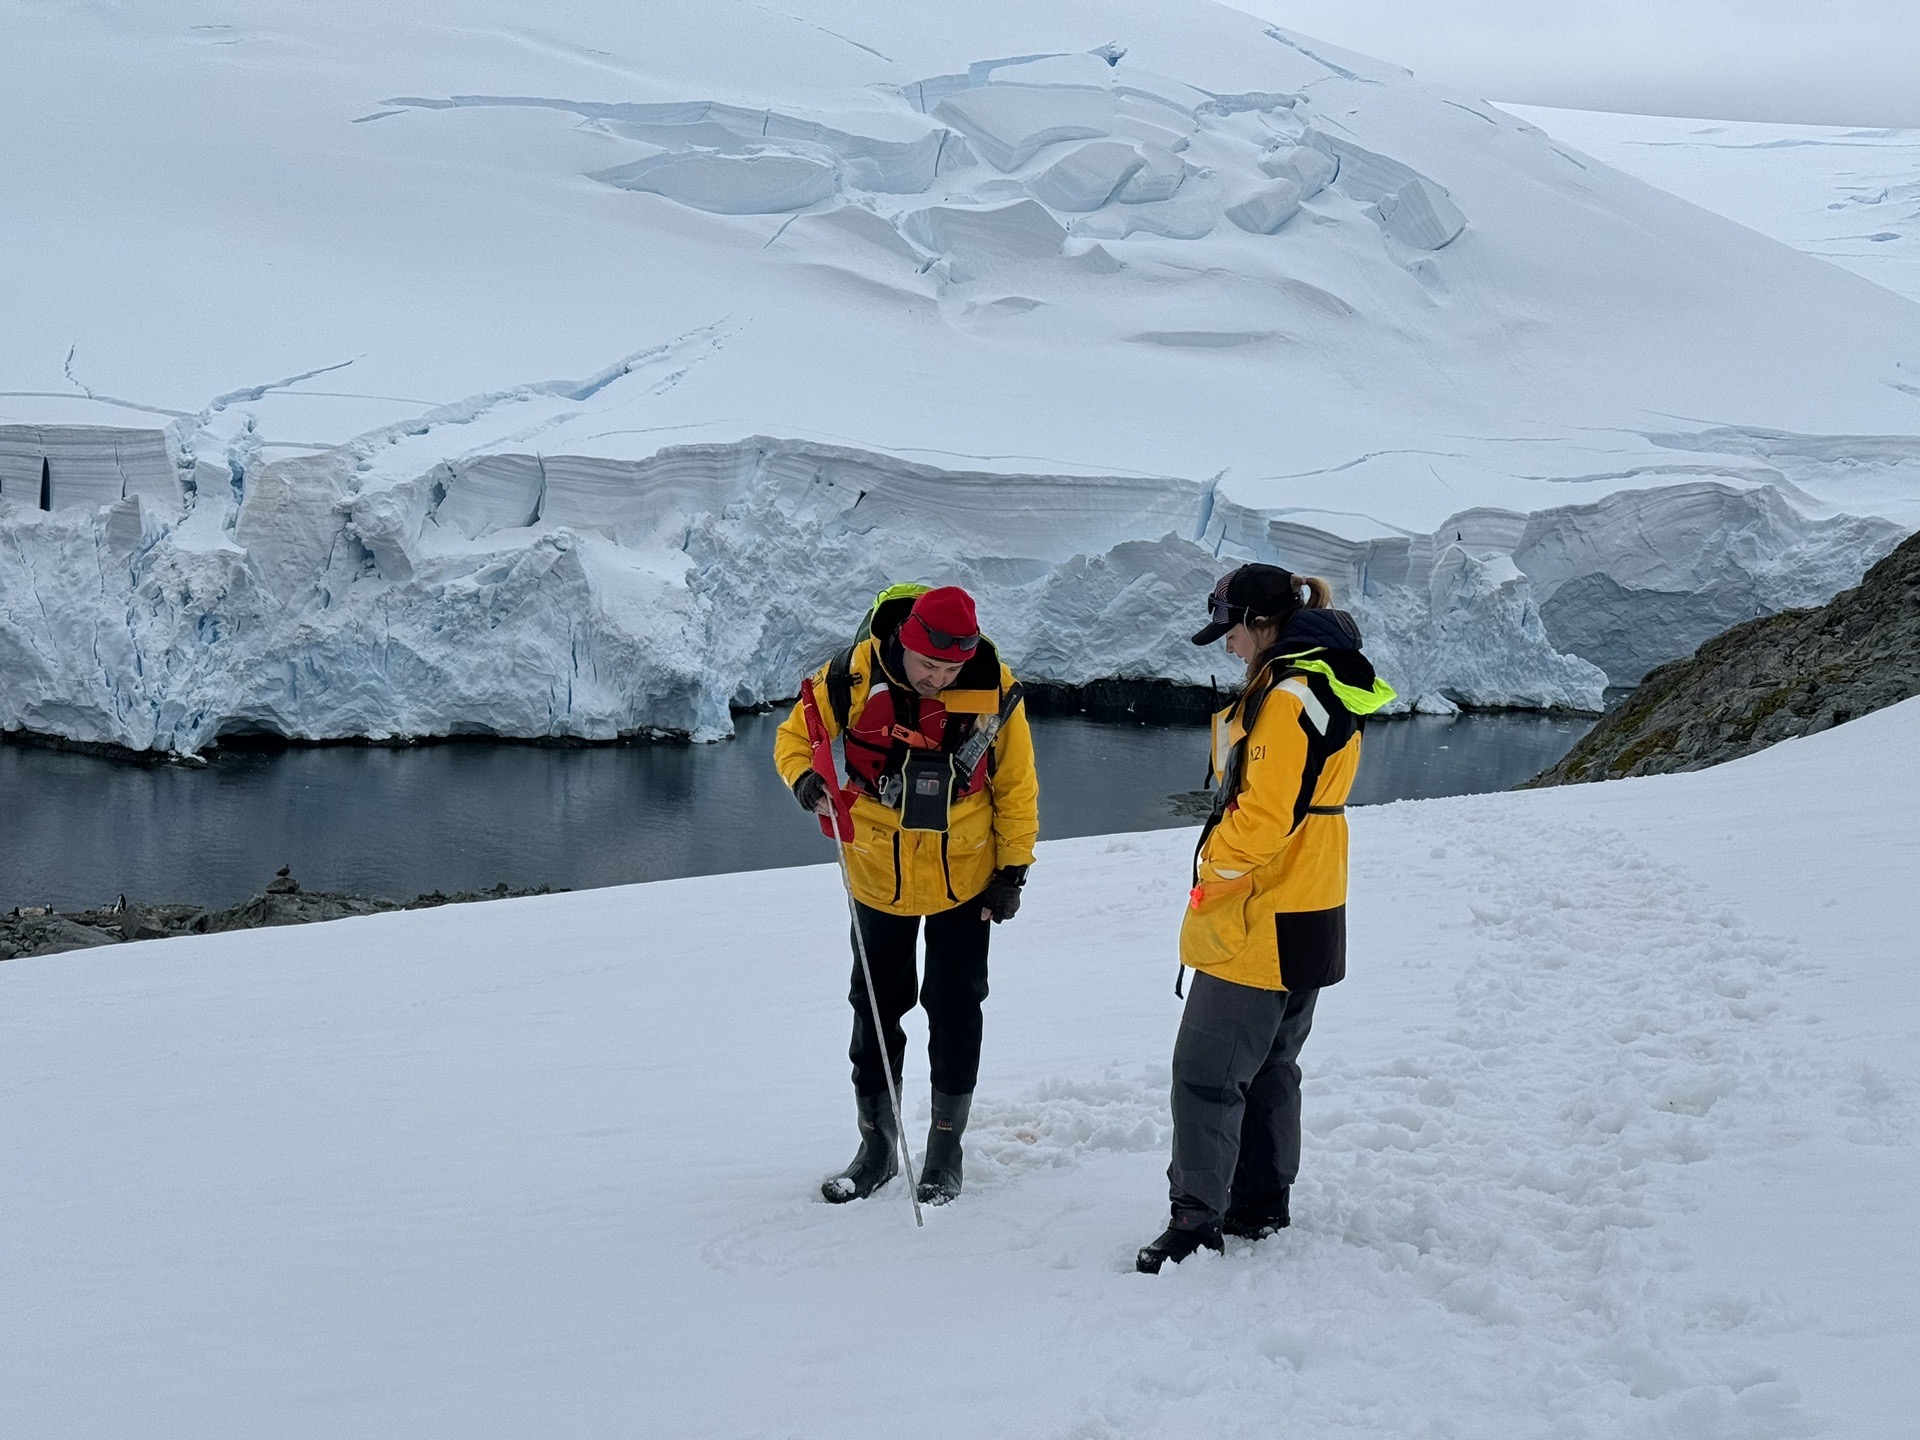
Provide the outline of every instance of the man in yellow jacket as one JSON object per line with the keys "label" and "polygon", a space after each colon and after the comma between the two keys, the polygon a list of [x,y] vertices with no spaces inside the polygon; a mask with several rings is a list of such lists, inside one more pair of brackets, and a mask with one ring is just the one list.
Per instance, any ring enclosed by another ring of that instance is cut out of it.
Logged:
{"label": "man in yellow jacket", "polygon": [[[899,1081],[906,1043],[900,1020],[918,999],[927,1012],[933,1119],[917,1194],[924,1203],[946,1203],[962,1190],[962,1140],[978,1075],[991,926],[1015,916],[1038,834],[1038,788],[1032,743],[1019,684],[979,629],[973,600],[962,588],[903,586],[881,593],[857,642],[811,677],[829,733],[843,742],[855,837],[847,846],[847,871],[878,1001],[885,1038],[876,1035],[857,960],[850,995],[855,1017],[850,1051],[862,1145],[851,1164],[821,1186],[825,1199],[837,1203],[867,1197],[897,1173],[898,1141],[883,1062]],[[824,813],[830,807],[825,784],[814,770],[803,708],[797,704],[775,739],[775,765],[804,808]],[[925,982],[917,984],[914,947],[924,918],[926,938]]]}

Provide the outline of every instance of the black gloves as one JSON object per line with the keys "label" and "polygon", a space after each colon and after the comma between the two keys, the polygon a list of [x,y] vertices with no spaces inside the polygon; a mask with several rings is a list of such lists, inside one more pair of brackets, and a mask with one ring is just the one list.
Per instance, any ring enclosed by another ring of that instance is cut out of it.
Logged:
{"label": "black gloves", "polygon": [[826,782],[817,772],[808,769],[794,782],[792,789],[796,799],[803,809],[817,813],[829,800]]}
{"label": "black gloves", "polygon": [[999,923],[1012,918],[1019,912],[1021,889],[1024,885],[1028,866],[1010,866],[997,869],[979,898],[984,918]]}

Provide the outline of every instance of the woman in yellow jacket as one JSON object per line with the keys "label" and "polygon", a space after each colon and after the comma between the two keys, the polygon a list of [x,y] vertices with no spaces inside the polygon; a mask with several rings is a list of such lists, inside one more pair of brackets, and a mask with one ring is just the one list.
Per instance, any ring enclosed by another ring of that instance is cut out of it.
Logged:
{"label": "woman in yellow jacket", "polygon": [[1138,1253],[1137,1268],[1151,1274],[1202,1249],[1221,1251],[1223,1233],[1259,1239],[1289,1224],[1288,1198],[1300,1157],[1300,1073],[1296,1060],[1309,1031],[1318,991],[1345,977],[1346,801],[1359,764],[1363,718],[1394,697],[1361,652],[1358,628],[1346,613],[1330,608],[1326,582],[1251,563],[1221,579],[1209,599],[1209,624],[1191,638],[1199,646],[1225,637],[1228,651],[1247,665],[1247,687],[1214,721],[1213,774],[1219,789],[1196,855],[1193,886],[1181,933],[1181,962],[1195,971],[1172,1061],[1173,1160],[1169,1168],[1171,1218],[1165,1233]]}

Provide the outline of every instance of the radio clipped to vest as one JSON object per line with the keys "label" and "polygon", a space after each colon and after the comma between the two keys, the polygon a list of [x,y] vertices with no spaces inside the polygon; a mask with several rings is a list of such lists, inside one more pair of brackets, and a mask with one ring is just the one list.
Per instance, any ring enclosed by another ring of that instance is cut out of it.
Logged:
{"label": "radio clipped to vest", "polygon": [[916,752],[907,757],[900,773],[900,828],[904,831],[945,833],[948,829],[955,768],[952,757],[948,754]]}
{"label": "radio clipped to vest", "polygon": [[952,754],[917,752],[908,755],[901,772],[901,829],[945,833],[949,827],[949,813],[955,784],[973,774],[1024,697],[1023,687],[1016,681],[1006,692],[997,713],[985,716],[968,738]]}
{"label": "radio clipped to vest", "polygon": [[[881,802],[900,810],[902,831],[947,832],[954,792],[972,775],[986,757],[1002,728],[1025,697],[1022,686],[1016,681],[1004,694],[998,711],[985,716],[954,752],[915,750],[908,753],[898,773],[882,778]],[[890,792],[890,781],[898,785],[897,801]]]}

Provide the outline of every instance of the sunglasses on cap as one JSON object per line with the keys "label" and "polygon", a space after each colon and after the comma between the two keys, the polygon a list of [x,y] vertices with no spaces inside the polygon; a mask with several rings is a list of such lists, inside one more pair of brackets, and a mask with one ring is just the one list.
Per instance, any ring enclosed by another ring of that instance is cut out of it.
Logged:
{"label": "sunglasses on cap", "polygon": [[1231,605],[1224,599],[1214,599],[1209,604],[1209,619],[1216,624],[1229,627],[1247,619],[1251,613],[1249,607]]}
{"label": "sunglasses on cap", "polygon": [[969,654],[976,650],[980,638],[978,634],[956,635],[932,627],[919,615],[915,614],[908,617],[917,623],[935,647],[945,650],[956,649]]}

